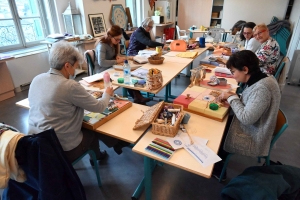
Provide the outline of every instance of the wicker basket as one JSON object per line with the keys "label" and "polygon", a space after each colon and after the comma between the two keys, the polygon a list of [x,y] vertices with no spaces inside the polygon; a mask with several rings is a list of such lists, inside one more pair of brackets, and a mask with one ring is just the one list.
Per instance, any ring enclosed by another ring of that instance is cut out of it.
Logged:
{"label": "wicker basket", "polygon": [[163,57],[155,57],[153,56],[148,58],[148,62],[151,64],[158,65],[158,64],[162,64],[165,58]]}
{"label": "wicker basket", "polygon": [[[158,135],[166,136],[170,137],[174,137],[178,132],[180,124],[184,115],[183,111],[183,107],[182,105],[167,103],[164,102],[164,103],[158,113],[157,111],[155,118],[154,116],[154,122],[152,122],[152,133]],[[157,118],[159,114],[165,106],[168,106],[171,105],[176,109],[180,109],[180,112],[174,125],[174,126],[166,124],[160,124],[156,122],[155,121]]]}

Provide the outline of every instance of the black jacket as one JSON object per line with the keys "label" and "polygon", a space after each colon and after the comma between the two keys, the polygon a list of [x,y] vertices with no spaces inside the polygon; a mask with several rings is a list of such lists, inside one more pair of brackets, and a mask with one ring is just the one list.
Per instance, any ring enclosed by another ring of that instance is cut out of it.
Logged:
{"label": "black jacket", "polygon": [[26,172],[27,179],[23,184],[10,179],[7,187],[4,191],[2,196],[3,200],[21,200],[29,199],[33,200],[37,199],[42,200],[85,200],[86,198],[84,190],[79,178],[74,169],[65,156],[63,150],[53,129],[34,135],[29,135],[24,137],[19,140],[15,153],[19,166]]}
{"label": "black jacket", "polygon": [[130,38],[130,41],[127,53],[128,56],[133,56],[137,55],[139,50],[143,50],[146,49],[147,45],[148,47],[165,46],[161,43],[152,41],[150,35],[150,33],[146,31],[145,30],[143,27],[139,27],[138,29],[133,32]]}

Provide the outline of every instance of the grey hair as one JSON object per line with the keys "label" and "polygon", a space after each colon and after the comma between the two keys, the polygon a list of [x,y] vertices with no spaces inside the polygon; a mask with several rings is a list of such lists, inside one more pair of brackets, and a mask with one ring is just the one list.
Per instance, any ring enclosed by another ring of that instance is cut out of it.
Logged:
{"label": "grey hair", "polygon": [[77,60],[80,64],[83,63],[83,57],[76,48],[69,43],[69,42],[64,41],[60,41],[58,42],[53,44],[50,51],[49,57],[49,61],[50,67],[59,70],[61,70],[65,64],[66,63],[70,63],[72,66]]}
{"label": "grey hair", "polygon": [[142,27],[145,28],[151,23],[155,23],[154,22],[151,18],[152,17],[148,17],[144,19],[141,24]]}

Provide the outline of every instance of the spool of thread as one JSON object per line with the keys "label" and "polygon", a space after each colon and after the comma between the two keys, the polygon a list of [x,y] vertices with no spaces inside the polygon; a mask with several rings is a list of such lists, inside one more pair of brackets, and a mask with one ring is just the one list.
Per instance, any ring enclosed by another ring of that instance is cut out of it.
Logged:
{"label": "spool of thread", "polygon": [[118,83],[124,83],[124,78],[119,78],[117,79]]}
{"label": "spool of thread", "polygon": [[200,37],[199,40],[199,46],[200,48],[204,48],[205,46],[205,38],[204,37]]}

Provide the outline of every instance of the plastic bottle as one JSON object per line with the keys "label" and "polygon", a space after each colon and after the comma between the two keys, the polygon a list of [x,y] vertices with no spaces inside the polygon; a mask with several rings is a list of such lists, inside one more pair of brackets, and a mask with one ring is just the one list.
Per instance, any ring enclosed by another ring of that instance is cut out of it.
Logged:
{"label": "plastic bottle", "polygon": [[161,43],[165,45],[166,41],[166,37],[164,33],[161,40]]}
{"label": "plastic bottle", "polygon": [[111,86],[110,78],[110,74],[107,72],[105,72],[103,76],[104,83],[104,87],[106,88]]}
{"label": "plastic bottle", "polygon": [[124,80],[124,84],[126,84],[130,85],[131,69],[130,65],[129,64],[127,59],[126,61],[125,59],[123,68]]}

